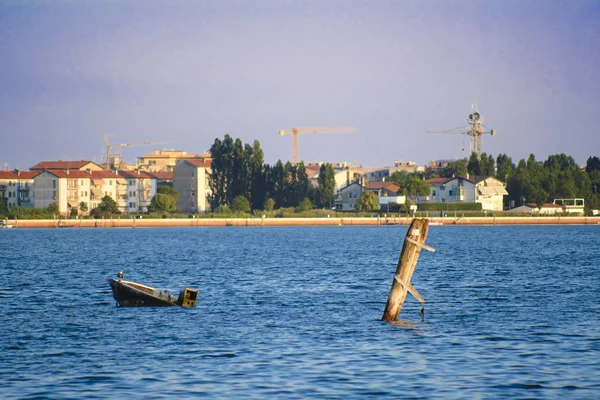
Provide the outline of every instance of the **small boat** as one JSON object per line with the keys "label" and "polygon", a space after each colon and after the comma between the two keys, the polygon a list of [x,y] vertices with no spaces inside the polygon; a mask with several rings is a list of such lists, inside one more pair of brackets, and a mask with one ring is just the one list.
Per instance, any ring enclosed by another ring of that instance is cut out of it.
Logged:
{"label": "small boat", "polygon": [[113,295],[119,306],[125,307],[146,306],[174,306],[195,307],[197,299],[198,291],[193,289],[187,288],[182,289],[177,297],[167,291],[157,289],[141,284],[124,280],[118,277],[115,279],[107,279],[113,291]]}

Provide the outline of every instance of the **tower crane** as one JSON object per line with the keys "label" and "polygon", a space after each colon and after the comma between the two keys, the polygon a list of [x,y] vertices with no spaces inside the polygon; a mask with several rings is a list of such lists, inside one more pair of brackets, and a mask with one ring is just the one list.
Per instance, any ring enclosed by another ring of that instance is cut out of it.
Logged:
{"label": "tower crane", "polygon": [[278,133],[282,136],[288,134],[293,134],[293,158],[294,164],[298,164],[298,134],[306,134],[329,133],[349,133],[357,131],[351,127],[339,127],[335,128],[327,127],[296,127],[289,131],[283,130],[279,130]]}
{"label": "tower crane", "polygon": [[475,152],[478,158],[481,156],[481,139],[483,134],[489,134],[493,137],[497,132],[493,129],[489,129],[483,125],[483,117],[479,112],[474,110],[472,106],[471,112],[467,118],[467,126],[461,128],[445,130],[427,130],[426,133],[458,134],[464,134],[469,136],[470,144],[470,153]]}
{"label": "tower crane", "polygon": [[107,145],[106,165],[106,169],[109,170],[111,169],[111,163],[113,167],[115,159],[120,159],[120,152],[111,153],[111,148],[115,147],[120,150],[121,148],[126,147],[141,145],[157,144],[164,143],[168,143],[168,141],[164,141],[158,142],[148,141],[132,143],[123,143],[112,145],[109,141],[107,135],[104,135],[104,139]]}

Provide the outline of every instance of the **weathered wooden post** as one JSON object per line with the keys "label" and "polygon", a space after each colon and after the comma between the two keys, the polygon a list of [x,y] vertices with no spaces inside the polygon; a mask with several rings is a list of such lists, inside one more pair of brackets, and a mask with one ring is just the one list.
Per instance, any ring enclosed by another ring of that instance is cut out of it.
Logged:
{"label": "weathered wooden post", "polygon": [[428,218],[415,218],[410,225],[403,244],[396,271],[382,320],[389,322],[396,321],[401,310],[404,301],[408,291],[423,304],[424,300],[410,282],[422,247],[432,252],[436,250],[424,243],[427,236],[429,223]]}

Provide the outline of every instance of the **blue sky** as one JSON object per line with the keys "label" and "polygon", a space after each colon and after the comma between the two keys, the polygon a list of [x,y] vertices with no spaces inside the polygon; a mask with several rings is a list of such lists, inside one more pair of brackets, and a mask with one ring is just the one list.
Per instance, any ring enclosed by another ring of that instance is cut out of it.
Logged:
{"label": "blue sky", "polygon": [[494,156],[504,152],[516,162],[532,153],[541,161],[551,154],[566,153],[582,165],[589,156],[600,156],[600,2],[593,0],[414,1],[354,0],[169,1],[143,0],[28,1],[0,0],[0,167],[27,169],[39,161],[89,159],[100,163],[106,150],[103,136],[108,133],[111,143],[161,142],[152,145],[124,148],[126,162],[159,148],[174,148],[196,153],[209,149],[215,138],[228,133],[248,143],[259,139],[268,163],[292,159],[292,137],[278,135],[277,130],[305,126],[356,127],[355,133],[306,135],[300,137],[299,157],[306,161],[346,161],[367,166],[390,165],[397,159],[425,164],[432,160],[468,157],[468,136],[424,133],[429,129],[448,129],[462,127],[473,103],[482,114],[487,127],[498,130],[497,136],[483,138],[483,151]]}

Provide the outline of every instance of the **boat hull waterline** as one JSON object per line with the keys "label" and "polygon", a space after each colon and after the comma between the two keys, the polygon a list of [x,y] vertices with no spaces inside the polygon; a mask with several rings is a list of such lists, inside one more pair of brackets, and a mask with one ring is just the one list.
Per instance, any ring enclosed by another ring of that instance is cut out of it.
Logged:
{"label": "boat hull waterline", "polygon": [[193,289],[187,288],[181,290],[178,296],[176,296],[167,291],[157,289],[141,284],[120,279],[111,279],[107,279],[112,289],[114,298],[121,307],[158,306],[177,306],[192,307],[196,305],[198,291]]}

